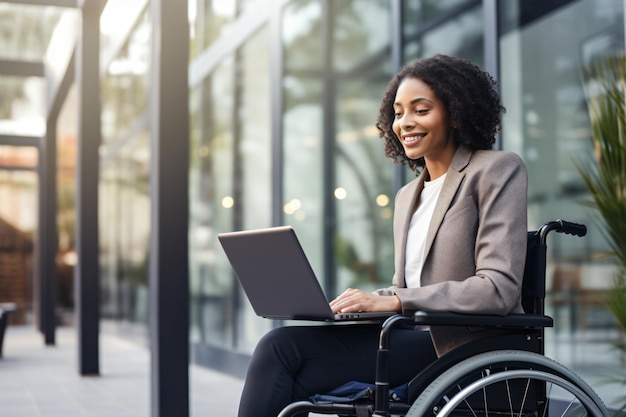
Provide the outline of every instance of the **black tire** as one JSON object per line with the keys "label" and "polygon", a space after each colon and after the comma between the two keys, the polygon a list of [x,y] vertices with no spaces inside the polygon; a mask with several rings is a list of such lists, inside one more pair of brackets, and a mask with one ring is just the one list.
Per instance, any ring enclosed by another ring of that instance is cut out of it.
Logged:
{"label": "black tire", "polygon": [[553,360],[535,353],[524,351],[494,351],[475,356],[461,362],[450,368],[433,381],[418,397],[407,414],[408,417],[486,416],[526,416],[549,417],[561,416],[576,417],[580,416],[609,417],[609,413],[600,398],[583,380],[567,368]]}

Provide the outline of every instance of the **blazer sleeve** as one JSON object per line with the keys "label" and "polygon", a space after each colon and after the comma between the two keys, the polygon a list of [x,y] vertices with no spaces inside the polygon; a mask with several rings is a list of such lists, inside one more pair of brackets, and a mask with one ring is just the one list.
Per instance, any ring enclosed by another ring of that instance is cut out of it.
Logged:
{"label": "blazer sleeve", "polygon": [[470,213],[452,215],[453,204],[446,214],[426,260],[422,274],[424,286],[417,288],[389,288],[386,292],[395,294],[400,298],[403,310],[432,309],[464,313],[478,313],[503,315],[512,312],[521,312],[521,288],[526,252],[527,226],[527,173],[524,164],[516,154],[499,151],[474,155],[458,194],[462,200],[475,198],[477,203]]}

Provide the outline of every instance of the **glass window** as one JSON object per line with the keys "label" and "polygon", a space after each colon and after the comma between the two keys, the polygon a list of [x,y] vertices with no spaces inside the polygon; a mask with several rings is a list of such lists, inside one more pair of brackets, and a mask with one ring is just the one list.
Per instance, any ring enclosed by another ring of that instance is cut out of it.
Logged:
{"label": "glass window", "polygon": [[[241,165],[241,193],[242,229],[253,229],[271,226],[272,177],[271,126],[269,55],[268,28],[264,27],[249,40],[240,51],[241,69],[238,85],[241,90],[235,93],[242,98],[237,113],[239,135],[237,156]],[[254,348],[256,342],[272,325],[272,321],[256,317],[248,301],[239,304],[243,307],[240,318],[242,323],[238,347],[250,351]],[[245,296],[241,292],[241,298],[245,300]]]}
{"label": "glass window", "polygon": [[243,227],[247,229],[267,227],[271,224],[271,199],[272,195],[271,182],[271,122],[269,58],[268,29],[264,28],[252,37],[241,50],[241,63],[240,82],[237,84],[241,90],[236,94],[241,96],[240,110],[236,112],[238,120],[238,132],[240,136],[238,154],[241,159],[242,187]]}
{"label": "glass window", "polygon": [[148,108],[150,74],[149,70],[150,64],[150,32],[151,28],[148,13],[144,12],[132,32],[128,40],[118,55],[110,62],[102,84],[102,141],[104,145],[111,145],[120,139],[121,135],[128,134],[130,128]]}
{"label": "glass window", "polygon": [[324,269],[323,251],[324,245],[322,236],[323,226],[323,174],[324,170],[323,159],[323,113],[322,104],[323,78],[320,71],[322,67],[321,4],[319,0],[296,0],[285,7],[281,22],[285,72],[282,85],[284,101],[282,118],[283,128],[283,213],[284,223],[293,226],[314,269],[320,277]]}
{"label": "glass window", "polygon": [[144,11],[130,34],[129,39],[107,67],[102,86],[102,128],[100,202],[100,220],[102,291],[103,314],[113,315],[123,321],[147,324],[148,316],[148,274],[151,212],[149,183],[150,153],[150,137],[144,117],[148,112],[151,27],[148,12]]}
{"label": "glass window", "polygon": [[0,169],[0,218],[33,237],[37,224],[37,216],[38,194],[37,190],[38,186],[37,173],[33,171],[25,170],[8,170]]}
{"label": "glass window", "polygon": [[574,161],[592,153],[588,139],[591,134],[581,76],[585,67],[597,57],[624,52],[624,19],[622,2],[580,0],[555,9],[546,3],[521,1],[501,2],[500,25],[503,29],[500,45],[501,86],[503,99],[507,112],[504,118],[502,141],[504,148],[515,151],[523,157],[529,172],[529,227],[537,227],[547,221],[560,218],[587,224],[589,228],[588,235],[582,239],[559,235],[549,238],[548,290],[547,307],[556,319],[555,330],[547,333],[546,347],[549,354],[576,370],[585,369],[585,376],[592,367],[596,377],[608,371],[608,367],[620,361],[609,347],[617,327],[602,303],[603,295],[612,284],[612,264],[598,256],[607,246],[593,218],[592,212],[581,203],[588,195]]}
{"label": "glass window", "polygon": [[460,11],[467,6],[475,5],[478,2],[475,0],[403,0],[403,31],[406,37],[428,26],[434,19],[438,19],[442,16],[450,12],[455,12]]}
{"label": "glass window", "polygon": [[101,291],[102,315],[128,323],[138,323],[145,326],[148,322],[148,282],[151,206],[149,190],[150,174],[150,139],[148,130],[143,130],[134,136],[112,157],[104,158],[101,162],[99,192]]}
{"label": "glass window", "polygon": [[118,317],[124,320],[147,324],[148,304],[148,262],[150,231],[149,161],[149,135],[147,131],[143,131],[122,148],[115,158],[103,164],[104,181],[103,191],[111,191],[105,195],[102,226],[103,236],[114,237],[106,248],[108,261],[103,264],[105,270],[114,266],[114,274],[106,270],[104,276],[110,276],[118,282],[108,284],[110,288],[118,288],[119,294]]}
{"label": "glass window", "polygon": [[12,4],[8,3],[0,3],[0,44],[0,59],[19,60],[41,62],[43,56],[46,51],[52,33],[63,9],[54,7],[37,7],[29,5]]}
{"label": "glass window", "polygon": [[344,71],[352,68],[385,49],[389,47],[389,2],[385,0],[346,0],[330,2],[332,21],[332,57],[334,70]]}
{"label": "glass window", "polygon": [[337,292],[342,292],[345,288],[352,287],[368,290],[389,286],[393,272],[393,251],[392,228],[393,203],[395,192],[393,185],[394,163],[384,155],[384,144],[375,125],[381,99],[388,80],[385,72],[376,77],[363,77],[342,81],[338,90],[337,126],[335,152],[336,176],[334,194],[336,208],[337,226],[335,241],[335,256],[338,272]]}
{"label": "glass window", "polygon": [[191,123],[190,223],[190,277],[191,299],[191,342],[211,343],[232,346],[232,299],[234,275],[216,237],[218,233],[232,230],[235,206],[234,185],[234,133],[233,129],[234,97],[234,60],[230,58],[223,61],[209,77],[191,91],[190,111]]}
{"label": "glass window", "polygon": [[[24,147],[0,146],[0,224],[4,230],[0,234],[0,251],[17,251],[20,257],[31,258],[33,248],[32,244],[38,221],[38,176],[36,170],[38,162],[38,150],[34,147]],[[18,288],[16,297],[23,299],[24,308],[29,305],[31,301],[27,296],[27,290],[22,293]],[[25,239],[13,239],[5,232],[16,229],[15,233],[21,235]],[[17,262],[22,258],[15,258],[12,253],[8,255],[10,259],[1,259],[0,263],[7,261],[12,266],[11,259]],[[16,275],[21,268],[8,268],[3,270]],[[2,290],[7,291],[7,286],[12,287],[10,278]],[[23,287],[27,287],[26,280]],[[24,272],[26,269],[26,264],[24,264]]]}
{"label": "glass window", "polygon": [[283,191],[284,195],[283,208],[284,223],[293,226],[315,271],[320,275],[323,270],[323,241],[322,237],[323,209],[323,121],[320,92],[322,88],[321,79],[314,77],[299,77],[286,75],[283,80],[285,103],[283,117]]}
{"label": "glass window", "polygon": [[46,130],[45,121],[46,98],[45,83],[42,78],[30,77],[24,77],[4,76],[0,78],[0,134],[22,135],[29,136],[36,136],[40,137],[44,135]]}
{"label": "glass window", "polygon": [[[423,11],[429,11],[421,17],[424,25],[415,25],[414,21],[405,19],[405,46],[404,57],[407,62],[419,58],[430,56],[438,53],[465,58],[482,67],[483,59],[483,13],[481,3],[471,2],[464,2],[474,7],[452,8],[457,2],[449,2],[437,2],[438,7],[430,7],[429,4],[434,2],[424,2]],[[428,31],[423,30],[424,26],[429,27]]]}
{"label": "glass window", "polygon": [[[393,272],[392,220],[394,192],[393,185],[394,163],[384,155],[384,144],[375,125],[381,100],[390,76],[386,64],[390,61],[389,28],[389,4],[385,1],[361,2],[333,2],[332,51],[334,67],[340,71],[348,69],[352,71],[336,74],[336,105],[334,149],[335,177],[332,193],[335,206],[336,224],[334,243],[337,282],[334,288],[338,294],[349,286],[370,290],[390,285]],[[327,294],[332,298],[337,294]]]}
{"label": "glass window", "polygon": [[119,254],[119,211],[120,207],[117,196],[117,178],[116,161],[113,160],[107,163],[101,164],[100,170],[99,193],[99,248],[101,283],[101,313],[103,317],[121,319],[121,298],[125,294],[121,291],[120,280],[118,276]]}
{"label": "glass window", "polygon": [[64,309],[70,309],[74,307],[74,269],[77,260],[75,249],[75,231],[76,217],[75,213],[77,140],[76,99],[77,90],[74,84],[70,89],[65,100],[57,121],[56,140],[57,148],[56,152],[57,160],[57,232],[58,236],[57,273],[58,294],[57,299],[58,307]]}
{"label": "glass window", "polygon": [[34,147],[21,147],[0,145],[0,166],[7,167],[11,167],[23,169],[36,169],[38,162],[38,150]]}
{"label": "glass window", "polygon": [[190,28],[191,33],[190,54],[191,58],[194,58],[222,35],[227,33],[230,24],[234,20],[236,13],[236,0],[190,0],[189,2]]}
{"label": "glass window", "polygon": [[298,70],[310,73],[321,70],[323,66],[322,33],[322,25],[321,16],[322,10],[320,0],[295,0],[286,5],[281,15],[281,33],[285,57],[284,63],[286,75]]}

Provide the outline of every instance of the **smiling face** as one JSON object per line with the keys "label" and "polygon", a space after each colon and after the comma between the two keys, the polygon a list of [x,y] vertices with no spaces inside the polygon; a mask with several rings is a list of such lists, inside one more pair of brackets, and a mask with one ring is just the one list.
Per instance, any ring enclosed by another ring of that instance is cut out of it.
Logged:
{"label": "smiling face", "polygon": [[400,84],[397,90],[393,107],[395,115],[392,127],[393,131],[402,145],[408,158],[413,159],[424,157],[431,179],[435,179],[446,172],[457,146],[453,137],[453,130],[449,121],[447,111],[443,103],[426,83],[416,78],[406,78]]}

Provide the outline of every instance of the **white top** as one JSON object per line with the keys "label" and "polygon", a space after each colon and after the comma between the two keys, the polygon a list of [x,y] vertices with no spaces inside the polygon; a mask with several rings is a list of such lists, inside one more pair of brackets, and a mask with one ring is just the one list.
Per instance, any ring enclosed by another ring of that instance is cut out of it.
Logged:
{"label": "white top", "polygon": [[421,274],[424,258],[426,239],[427,233],[435,206],[444,182],[446,174],[432,181],[424,181],[424,187],[419,198],[418,206],[411,219],[408,231],[405,260],[405,280],[407,288],[415,288],[421,286]]}

